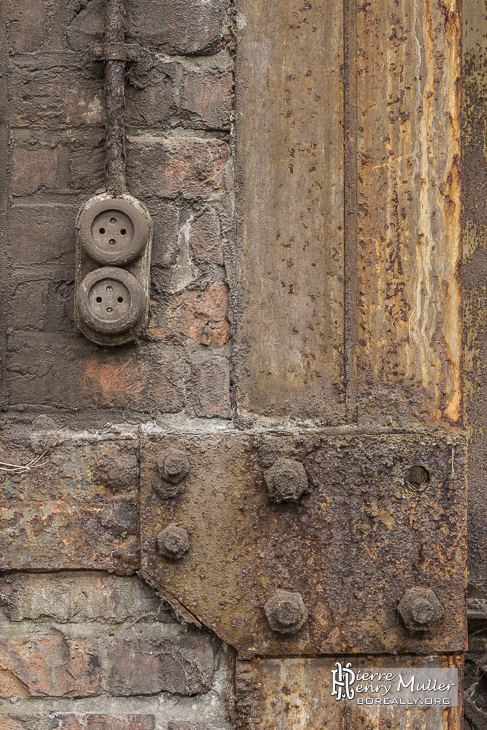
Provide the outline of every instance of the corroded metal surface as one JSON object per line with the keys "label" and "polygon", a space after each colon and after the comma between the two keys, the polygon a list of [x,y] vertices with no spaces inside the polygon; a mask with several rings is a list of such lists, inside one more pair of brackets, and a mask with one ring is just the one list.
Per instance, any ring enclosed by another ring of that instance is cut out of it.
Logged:
{"label": "corroded metal surface", "polygon": [[235,360],[238,370],[238,401],[244,413],[314,417],[333,423],[344,415],[343,324],[343,200],[344,188],[343,167],[343,4],[325,0],[298,4],[290,0],[281,0],[278,13],[271,10],[267,0],[238,0],[238,39],[236,83],[237,179],[239,190],[240,261],[238,347]]}
{"label": "corroded metal surface", "polygon": [[0,471],[0,570],[15,570],[101,569],[120,572],[133,572],[138,566],[138,544],[137,531],[138,509],[137,498],[138,478],[137,441],[111,441],[60,439],[58,443],[33,450],[30,440],[0,444],[0,462],[25,467],[14,471],[4,465]]}
{"label": "corroded metal surface", "polygon": [[417,667],[458,668],[460,677],[462,673],[462,657],[456,654],[440,657],[436,656],[416,657],[411,656],[298,658],[282,659],[258,659],[251,661],[237,661],[235,688],[235,722],[237,730],[268,730],[273,727],[289,730],[423,730],[462,730],[462,707],[445,709],[440,708],[370,707],[337,701],[331,696],[332,686],[332,670],[336,661],[351,662],[354,669],[363,668],[398,668]]}
{"label": "corroded metal surface", "polygon": [[[293,436],[239,434],[211,435],[154,435],[141,441],[141,544],[143,572],[170,597],[246,656],[333,653],[461,651],[465,643],[465,533],[464,444],[459,434],[415,435],[404,433],[378,435],[314,434]],[[304,463],[311,489],[296,503],[274,503],[268,493],[263,474],[279,458],[292,458]],[[431,629],[409,633],[397,614],[397,606],[406,588],[431,588],[440,599],[445,614]],[[269,628],[263,608],[276,590],[300,592],[310,616],[297,634],[278,634]],[[169,448],[184,449],[192,463],[184,492],[171,499],[161,499],[157,492],[160,475],[157,465],[159,455]],[[188,530],[190,550],[177,562],[159,555],[156,536],[170,524]],[[418,485],[413,478],[419,465],[428,472],[427,481]]]}
{"label": "corroded metal surface", "polygon": [[446,420],[454,424],[461,421],[460,166],[460,77],[461,3],[456,0],[441,2],[398,0],[374,0],[359,6],[357,34],[358,74],[358,151],[359,171],[358,194],[358,336],[356,357],[357,369],[358,420],[362,423],[400,424]]}

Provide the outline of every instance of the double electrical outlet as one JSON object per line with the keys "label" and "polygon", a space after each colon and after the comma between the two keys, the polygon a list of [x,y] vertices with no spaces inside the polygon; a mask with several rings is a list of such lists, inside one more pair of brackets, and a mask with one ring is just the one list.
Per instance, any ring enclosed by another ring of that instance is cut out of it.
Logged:
{"label": "double electrical outlet", "polygon": [[150,263],[153,230],[151,217],[145,206],[129,194],[114,197],[108,193],[103,193],[92,198],[81,207],[76,222],[76,249],[75,314],[77,327],[88,339],[100,345],[111,346],[121,345],[135,340],[144,329],[147,323],[149,308]]}

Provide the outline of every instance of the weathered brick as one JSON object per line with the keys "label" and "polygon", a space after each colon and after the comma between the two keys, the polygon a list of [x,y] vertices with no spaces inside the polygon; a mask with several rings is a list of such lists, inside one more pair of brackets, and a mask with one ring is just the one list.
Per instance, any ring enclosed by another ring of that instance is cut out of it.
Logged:
{"label": "weathered brick", "polygon": [[18,696],[50,696],[54,697],[75,696],[92,696],[101,693],[101,677],[100,662],[95,646],[86,638],[68,638],[57,635],[0,637],[0,696],[4,698]]}
{"label": "weathered brick", "polygon": [[71,333],[28,331],[13,332],[9,340],[8,379],[10,391],[10,402],[17,405],[40,404],[68,407],[95,406],[148,412],[152,411],[179,412],[184,407],[185,395],[185,382],[189,375],[189,368],[172,349],[168,351],[155,343],[142,343],[137,348],[130,346],[124,348],[102,349],[75,334],[74,324]]}
{"label": "weathered brick", "polygon": [[160,265],[164,267],[172,266],[176,263],[179,249],[179,242],[178,238],[179,228],[179,211],[174,203],[165,203],[161,201],[156,201],[157,205],[152,205],[150,211],[152,216],[154,228],[154,232],[152,252],[152,264],[156,266]]}
{"label": "weathered brick", "polygon": [[19,717],[14,717],[10,715],[8,716],[0,716],[0,730],[31,730],[32,726],[32,719]]}
{"label": "weathered brick", "polygon": [[[223,47],[222,33],[229,0],[159,0],[127,0],[127,40],[136,40],[144,46],[171,54],[206,54],[213,53]],[[78,13],[68,25],[66,33],[70,48],[81,51],[88,47],[93,40],[100,40],[103,32],[103,14],[104,0],[93,0]]]}
{"label": "weathered brick", "polygon": [[63,572],[53,574],[15,574],[4,577],[0,584],[0,598],[6,607],[8,617],[11,621],[36,620],[52,620],[60,622],[81,622],[99,620],[116,623],[132,620],[167,620],[169,615],[164,604],[157,594],[136,577],[125,577],[96,572]]}
{"label": "weathered brick", "polygon": [[229,339],[229,326],[226,316],[228,308],[228,286],[223,283],[217,282],[212,284],[205,290],[187,290],[170,298],[161,304],[155,303],[153,307],[153,315],[149,329],[150,334],[164,340],[175,339],[179,341],[192,340],[200,344],[218,347],[223,346]]}
{"label": "weathered brick", "polygon": [[147,714],[127,715],[85,714],[56,714],[51,720],[51,726],[52,730],[155,730],[155,716]]}
{"label": "weathered brick", "polygon": [[209,417],[230,418],[231,414],[229,361],[221,357],[215,357],[193,364],[192,388],[189,402],[193,407],[197,416],[202,417]]}
{"label": "weathered brick", "polygon": [[60,271],[54,270],[51,275],[52,278],[46,278],[46,272],[41,270],[37,272],[31,269],[23,270],[17,269],[13,277],[11,303],[11,324],[14,329],[24,330],[33,329],[51,331],[73,331],[73,307],[74,287],[71,276]]}
{"label": "weathered brick", "polygon": [[59,161],[57,148],[50,148],[28,149],[15,146],[13,150],[12,159],[12,165],[11,188],[12,193],[18,195],[26,195],[31,194],[41,189],[52,189],[56,187]]}
{"label": "weathered brick", "polygon": [[208,637],[194,635],[173,641],[165,639],[159,641],[142,639],[118,642],[112,651],[111,656],[110,693],[117,696],[148,695],[166,691],[182,695],[193,695],[203,693],[211,688],[213,677],[213,652],[211,643]]}
{"label": "weathered brick", "polygon": [[10,47],[13,52],[32,52],[37,50],[46,42],[47,28],[47,5],[46,0],[10,0],[8,34]]}
{"label": "weathered brick", "polygon": [[143,44],[168,53],[185,54],[207,54],[215,52],[223,47],[222,34],[228,0],[161,0],[155,3],[151,0],[127,0],[127,9],[129,36]]}
{"label": "weathered brick", "polygon": [[223,173],[228,157],[228,145],[220,140],[185,139],[135,138],[131,137],[128,157],[128,181],[133,194],[142,198],[155,196],[170,198],[179,195],[189,199],[200,198],[207,198],[223,189]]}
{"label": "weathered brick", "polygon": [[129,75],[126,87],[126,121],[128,125],[141,128],[149,126],[153,128],[164,125],[177,111],[175,96],[175,90],[174,77],[176,73],[176,64],[163,63],[146,52],[135,66]]}
{"label": "weathered brick", "polygon": [[66,58],[61,54],[43,55],[41,59],[27,57],[23,63],[17,61],[18,69],[10,74],[10,123],[12,127],[53,126],[95,126],[103,124],[103,113],[104,105],[102,69],[94,68],[90,77],[80,64],[73,64],[72,58]]}
{"label": "weathered brick", "polygon": [[184,78],[181,91],[181,107],[183,124],[197,128],[224,129],[230,129],[232,106],[232,93],[233,75],[229,73],[202,73],[190,72]]}
{"label": "weathered brick", "polygon": [[184,383],[187,376],[187,365],[173,353],[164,351],[153,345],[148,345],[137,350],[133,348],[99,351],[85,359],[83,366],[84,373],[81,397],[84,402],[103,407],[132,409],[138,411],[159,411],[177,413],[184,407],[185,391]]}
{"label": "weathered brick", "polygon": [[16,205],[12,207],[9,218],[10,257],[15,267],[50,263],[60,263],[73,264],[74,259],[75,239],[74,225],[77,209],[70,206],[46,204],[42,205]]}
{"label": "weathered brick", "polygon": [[189,240],[195,260],[202,263],[210,263],[218,265],[223,265],[224,261],[221,243],[221,225],[220,218],[217,212],[210,208],[193,221],[191,225]]}
{"label": "weathered brick", "polygon": [[25,331],[14,332],[9,339],[9,349],[10,353],[8,363],[11,404],[38,404],[76,407],[82,404],[81,393],[84,375],[82,364],[89,351],[96,347],[75,337],[73,328],[72,336],[49,332]]}

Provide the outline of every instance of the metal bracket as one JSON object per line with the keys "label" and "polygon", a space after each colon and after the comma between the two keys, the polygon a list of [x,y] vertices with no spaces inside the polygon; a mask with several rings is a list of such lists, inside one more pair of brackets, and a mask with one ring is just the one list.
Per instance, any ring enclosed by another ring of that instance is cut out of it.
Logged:
{"label": "metal bracket", "polygon": [[[163,589],[176,608],[183,607],[239,651],[241,657],[357,653],[413,653],[462,651],[465,646],[465,525],[464,444],[462,435],[387,434],[379,435],[313,434],[302,432],[298,435],[257,435],[238,433],[219,435],[155,435],[141,440],[141,544],[143,573]],[[435,622],[410,631],[397,610],[404,592],[412,589],[429,589],[441,600],[442,613]],[[164,454],[174,450],[186,453],[192,466],[177,492],[165,489]],[[304,486],[297,464],[301,466],[308,483]],[[299,476],[299,490],[291,488]]]}

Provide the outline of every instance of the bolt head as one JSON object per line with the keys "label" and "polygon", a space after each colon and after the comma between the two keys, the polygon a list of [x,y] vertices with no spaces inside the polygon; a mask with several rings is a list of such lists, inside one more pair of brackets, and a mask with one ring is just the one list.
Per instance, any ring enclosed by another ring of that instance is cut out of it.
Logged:
{"label": "bolt head", "polygon": [[410,631],[425,631],[432,627],[443,615],[443,609],[434,592],[430,589],[415,588],[411,589],[407,589],[402,596],[397,609],[406,627]]}
{"label": "bolt head", "polygon": [[308,612],[300,593],[278,590],[271,597],[266,603],[264,607],[265,614],[271,629],[280,633],[295,633],[301,629],[308,617]]}
{"label": "bolt head", "polygon": [[174,484],[179,483],[189,473],[190,465],[187,454],[182,450],[174,448],[169,448],[164,451],[158,460],[159,471],[162,478]]}
{"label": "bolt head", "polygon": [[178,527],[174,525],[170,525],[157,536],[157,544],[159,552],[162,556],[176,560],[181,558],[188,552],[190,545],[188,532],[183,528]]}
{"label": "bolt head", "polygon": [[280,458],[274,463],[272,467],[264,472],[264,477],[270,497],[276,502],[296,501],[309,489],[308,480],[303,464],[292,459],[284,458]]}

